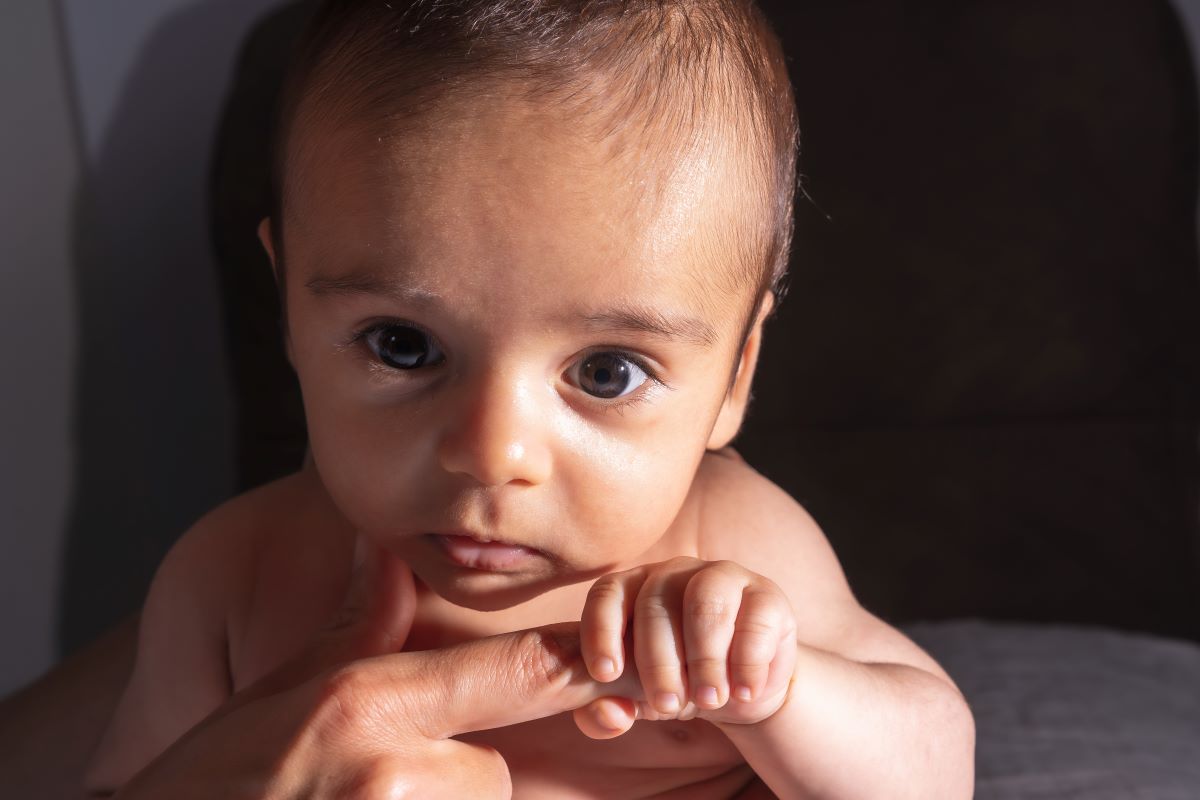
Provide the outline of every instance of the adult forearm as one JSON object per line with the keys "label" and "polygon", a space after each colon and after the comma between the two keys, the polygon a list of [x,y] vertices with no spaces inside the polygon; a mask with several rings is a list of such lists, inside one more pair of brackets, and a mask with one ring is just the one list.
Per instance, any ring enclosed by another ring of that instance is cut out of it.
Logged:
{"label": "adult forearm", "polygon": [[723,730],[763,780],[780,798],[834,798],[841,800],[856,798],[943,798],[950,800],[972,797],[974,777],[974,726],[970,711],[959,692],[945,680],[917,668],[896,664],[861,664],[822,650],[800,646],[795,674],[787,702],[774,716],[754,726],[722,725]]}

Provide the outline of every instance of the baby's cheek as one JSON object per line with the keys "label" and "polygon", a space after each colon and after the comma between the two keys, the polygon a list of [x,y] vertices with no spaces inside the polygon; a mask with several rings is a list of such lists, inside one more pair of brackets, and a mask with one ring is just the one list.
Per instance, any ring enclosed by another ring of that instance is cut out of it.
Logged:
{"label": "baby's cheek", "polygon": [[587,530],[593,542],[605,542],[612,551],[603,555],[614,557],[631,557],[642,552],[659,540],[675,519],[687,496],[694,473],[694,465],[685,459],[682,463],[656,448],[626,445],[612,448],[603,460],[579,459],[572,467],[578,523]]}
{"label": "baby's cheek", "polygon": [[[309,422],[310,447],[323,483],[342,514],[361,531],[385,533],[403,523],[406,487],[411,483],[411,457],[420,444],[411,437],[403,437],[394,425],[382,424],[368,413],[362,412],[353,415],[325,414]],[[399,436],[404,441],[394,441]]]}

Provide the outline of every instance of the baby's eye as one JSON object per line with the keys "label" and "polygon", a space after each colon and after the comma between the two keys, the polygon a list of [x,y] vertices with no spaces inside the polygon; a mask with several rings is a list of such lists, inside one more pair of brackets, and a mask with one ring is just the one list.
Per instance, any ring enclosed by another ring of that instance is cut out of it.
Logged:
{"label": "baby's eye", "polygon": [[385,325],[369,331],[364,335],[368,345],[380,360],[388,366],[396,369],[409,370],[440,364],[444,359],[444,355],[430,336],[420,329],[404,325]]}
{"label": "baby's eye", "polygon": [[570,369],[572,381],[586,392],[600,398],[611,399],[627,395],[641,386],[649,377],[644,369],[631,359],[618,353],[596,353],[578,362]]}

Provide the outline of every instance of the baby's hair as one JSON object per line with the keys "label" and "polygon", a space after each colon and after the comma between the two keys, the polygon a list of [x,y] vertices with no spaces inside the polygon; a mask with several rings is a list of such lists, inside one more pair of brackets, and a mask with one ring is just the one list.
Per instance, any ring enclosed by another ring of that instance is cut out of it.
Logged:
{"label": "baby's hair", "polygon": [[768,290],[780,294],[792,237],[798,139],[797,113],[781,45],[754,0],[325,0],[318,8],[291,66],[275,135],[273,171],[273,239],[281,260],[289,164],[294,160],[292,132],[310,120],[365,121],[388,135],[411,125],[436,123],[440,100],[450,97],[483,103],[500,90],[518,90],[599,140],[624,133],[627,126],[639,124],[639,141],[652,150],[683,150],[705,133],[718,132],[744,154],[756,207],[733,211],[740,224],[738,264],[729,266],[738,284],[754,286],[748,328],[759,298]]}

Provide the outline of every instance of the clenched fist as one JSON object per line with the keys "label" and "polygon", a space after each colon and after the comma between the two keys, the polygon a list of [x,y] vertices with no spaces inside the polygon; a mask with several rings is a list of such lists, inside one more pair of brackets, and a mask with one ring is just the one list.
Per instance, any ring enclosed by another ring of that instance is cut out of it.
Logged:
{"label": "clenched fist", "polygon": [[773,715],[786,699],[796,661],[796,621],[788,598],[774,582],[731,561],[709,562],[683,557],[601,577],[591,588],[581,618],[581,653],[592,677],[599,682],[613,682],[625,672],[631,661],[644,691],[644,700],[614,696],[597,699],[574,713],[580,730],[594,738],[610,738],[626,732],[636,719],[690,719],[696,716],[717,723],[753,724]]}

